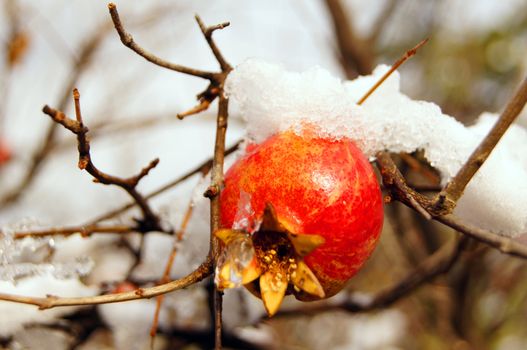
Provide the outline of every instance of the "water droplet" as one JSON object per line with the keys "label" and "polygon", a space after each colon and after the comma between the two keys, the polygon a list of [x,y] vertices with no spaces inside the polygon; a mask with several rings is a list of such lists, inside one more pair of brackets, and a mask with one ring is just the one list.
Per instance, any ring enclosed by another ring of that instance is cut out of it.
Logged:
{"label": "water droplet", "polygon": [[[255,256],[255,252],[252,240],[249,234],[242,234],[227,245],[219,256],[215,276],[215,283],[218,285],[228,285],[229,288],[242,286],[242,274],[245,268],[247,268]],[[220,273],[225,266],[229,266],[229,274],[228,281],[220,281],[222,274]]]}

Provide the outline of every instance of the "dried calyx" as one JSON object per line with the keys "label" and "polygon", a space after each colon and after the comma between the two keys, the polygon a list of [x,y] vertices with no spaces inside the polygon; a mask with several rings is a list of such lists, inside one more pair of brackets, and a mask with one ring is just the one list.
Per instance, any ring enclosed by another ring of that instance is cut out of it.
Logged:
{"label": "dried calyx", "polygon": [[324,238],[318,235],[308,234],[301,234],[294,232],[278,219],[272,204],[267,204],[260,224],[256,232],[250,233],[243,230],[225,229],[218,230],[215,234],[224,244],[224,250],[218,261],[215,282],[220,289],[232,288],[243,285],[256,296],[261,297],[268,314],[272,316],[276,313],[283,299],[286,294],[307,293],[320,298],[325,298],[324,289],[312,271],[302,259],[324,243]]}

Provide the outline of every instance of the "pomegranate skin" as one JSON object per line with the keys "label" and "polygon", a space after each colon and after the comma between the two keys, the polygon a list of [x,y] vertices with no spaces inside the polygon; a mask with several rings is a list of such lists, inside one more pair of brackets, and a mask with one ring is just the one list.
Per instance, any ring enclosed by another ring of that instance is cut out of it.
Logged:
{"label": "pomegranate skin", "polygon": [[[221,193],[221,223],[223,228],[232,228],[239,206],[242,191],[249,194],[251,207],[254,212],[248,219],[254,222],[260,222],[267,202],[275,208],[277,219],[294,233],[319,235],[326,239],[324,243],[303,259],[318,279],[328,297],[336,294],[361,267],[376,246],[383,223],[383,208],[381,192],[372,166],[350,139],[335,140],[318,136],[307,130],[301,136],[291,131],[273,135],[261,144],[248,147],[247,153],[232,166],[225,175],[224,188]],[[301,300],[309,300],[313,297],[302,292],[294,294]]]}
{"label": "pomegranate skin", "polygon": [[8,162],[11,158],[11,152],[6,143],[0,138],[0,166],[4,165],[3,164]]}

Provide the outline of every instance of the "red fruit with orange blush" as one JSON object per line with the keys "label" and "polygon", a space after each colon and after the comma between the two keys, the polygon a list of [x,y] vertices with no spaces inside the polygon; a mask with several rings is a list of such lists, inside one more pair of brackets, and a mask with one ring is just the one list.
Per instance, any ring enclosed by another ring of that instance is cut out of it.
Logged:
{"label": "red fruit with orange blush", "polygon": [[307,127],[300,133],[289,131],[278,133],[260,144],[248,147],[246,154],[229,169],[225,176],[225,185],[221,195],[221,223],[223,228],[215,233],[224,243],[223,253],[218,262],[216,282],[220,289],[243,285],[254,294],[262,298],[268,314],[272,316],[278,309],[285,294],[293,294],[299,300],[316,300],[332,296],[342,289],[345,284],[361,267],[376,246],[382,226],[383,214],[381,191],[372,166],[352,141],[346,138],[334,139],[317,135],[312,127]]}
{"label": "red fruit with orange blush", "polygon": [[0,140],[0,166],[7,162],[11,159],[11,151],[5,142],[1,139]]}

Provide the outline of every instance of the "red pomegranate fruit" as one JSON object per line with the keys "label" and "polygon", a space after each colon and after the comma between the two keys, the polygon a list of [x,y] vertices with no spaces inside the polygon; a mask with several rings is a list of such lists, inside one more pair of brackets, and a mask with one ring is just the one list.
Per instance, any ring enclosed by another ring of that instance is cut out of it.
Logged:
{"label": "red pomegranate fruit", "polygon": [[11,158],[11,152],[9,148],[5,142],[0,138],[0,166],[3,164],[8,162]]}
{"label": "red pomegranate fruit", "polygon": [[221,193],[221,223],[223,228],[215,233],[223,243],[223,250],[217,264],[216,283],[220,289],[243,285],[262,300],[269,315],[276,313],[285,295],[293,293],[298,300],[315,300],[332,296],[342,289],[345,284],[361,267],[376,246],[383,223],[383,209],[381,192],[374,170],[362,152],[348,138],[334,139],[317,135],[312,128],[306,128],[303,132],[285,131],[272,136],[261,144],[249,146],[245,155],[234,164],[225,175],[224,188]]}

